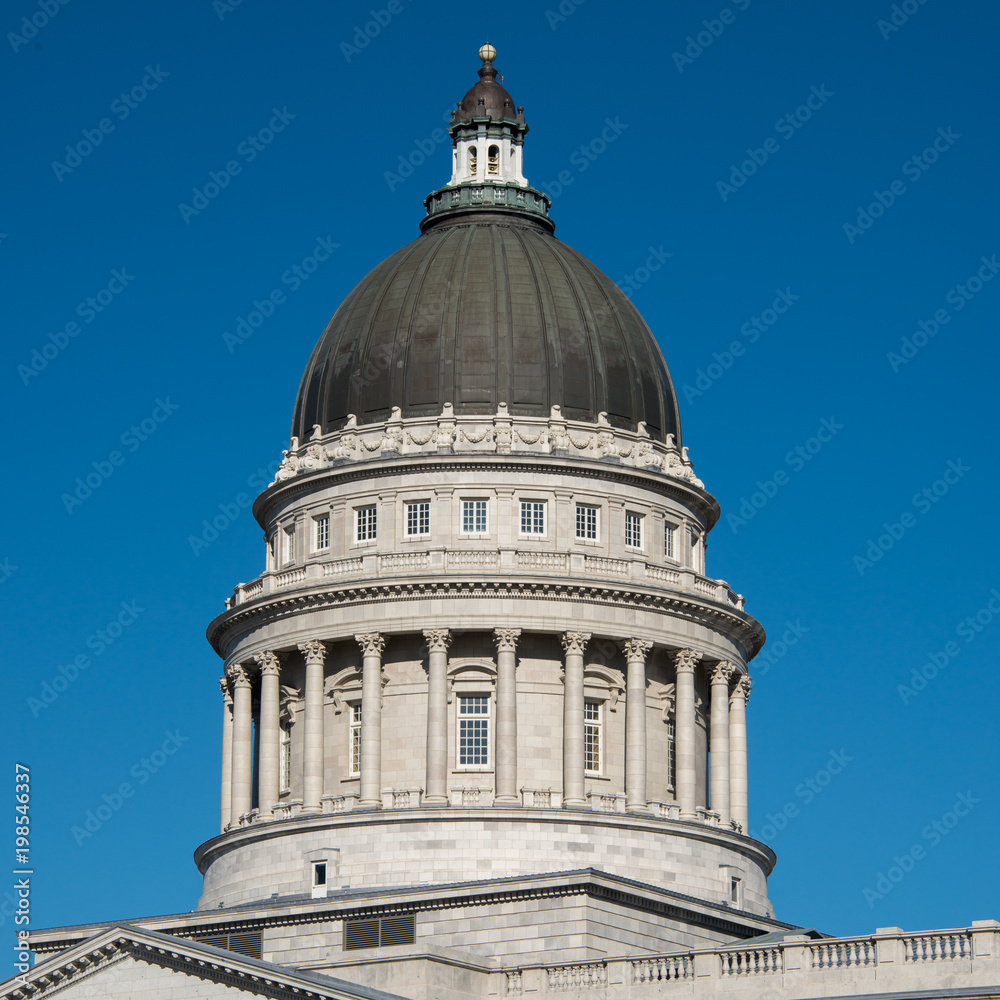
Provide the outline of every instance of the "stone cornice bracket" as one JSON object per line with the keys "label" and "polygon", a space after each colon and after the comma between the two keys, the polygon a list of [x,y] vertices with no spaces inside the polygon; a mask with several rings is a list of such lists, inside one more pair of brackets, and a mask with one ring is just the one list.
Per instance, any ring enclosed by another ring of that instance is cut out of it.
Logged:
{"label": "stone cornice bracket", "polygon": [[305,658],[307,663],[319,661],[321,663],[325,662],[326,652],[326,647],[321,641],[311,640],[298,644],[298,648]]}
{"label": "stone cornice bracket", "polygon": [[561,640],[564,652],[567,654],[576,654],[583,655],[587,645],[591,637],[591,633],[575,632],[567,632],[562,635]]}
{"label": "stone cornice bracket", "polygon": [[494,641],[497,648],[498,652],[507,651],[514,652],[522,629],[514,628],[502,628],[494,628]]}
{"label": "stone cornice bracket", "polygon": [[272,651],[263,651],[263,652],[255,654],[253,658],[260,668],[261,675],[278,675],[280,671],[280,663],[277,654]]}
{"label": "stone cornice bracket", "polygon": [[230,665],[227,671],[227,676],[229,677],[232,689],[244,687],[248,689],[251,685],[249,673],[245,666],[238,663]]}
{"label": "stone cornice bracket", "polygon": [[[423,631],[423,635],[430,651],[447,651],[452,640],[451,630],[447,629],[428,629]],[[362,639],[361,635],[355,637],[360,643]],[[362,642],[363,649],[365,648]]]}
{"label": "stone cornice bracket", "polygon": [[674,655],[675,668],[677,673],[686,672],[693,672],[702,658],[703,653],[699,651],[691,649],[680,649]]}
{"label": "stone cornice bracket", "polygon": [[375,632],[355,634],[354,638],[361,648],[364,656],[375,655],[381,656],[384,650],[386,639],[381,633]]}
{"label": "stone cornice bracket", "polygon": [[219,677],[219,687],[224,699],[227,704],[231,701],[230,681],[227,676]]}
{"label": "stone cornice bracket", "polygon": [[645,661],[647,655],[654,645],[652,641],[632,637],[620,641],[620,645],[625,655],[627,660],[640,659]]}
{"label": "stone cornice bracket", "polygon": [[747,674],[743,674],[737,681],[730,696],[732,700],[742,696],[746,704],[749,700],[751,685],[751,677]]}
{"label": "stone cornice bracket", "polygon": [[723,683],[728,684],[733,675],[737,673],[737,669],[734,664],[728,661],[720,661],[712,667],[709,667],[708,670],[712,684]]}

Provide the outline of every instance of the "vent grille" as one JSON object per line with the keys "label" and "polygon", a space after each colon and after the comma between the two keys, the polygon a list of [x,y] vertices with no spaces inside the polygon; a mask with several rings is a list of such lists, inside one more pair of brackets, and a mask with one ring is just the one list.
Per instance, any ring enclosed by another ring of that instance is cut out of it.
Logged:
{"label": "vent grille", "polygon": [[378,947],[415,943],[415,915],[410,915],[344,921],[344,950],[368,949]]}
{"label": "vent grille", "polygon": [[207,945],[259,960],[262,956],[262,931],[254,931],[217,935],[197,939],[198,943]]}

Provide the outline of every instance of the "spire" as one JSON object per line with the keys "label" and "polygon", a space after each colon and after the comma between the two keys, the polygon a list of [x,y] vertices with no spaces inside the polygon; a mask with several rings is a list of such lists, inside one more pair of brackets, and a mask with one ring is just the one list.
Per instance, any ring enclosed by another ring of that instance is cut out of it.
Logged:
{"label": "spire", "polygon": [[477,52],[482,63],[478,72],[479,80],[465,95],[453,111],[448,129],[453,145],[452,176],[447,185],[431,193],[425,200],[427,216],[420,225],[423,231],[436,224],[439,218],[484,211],[501,211],[528,216],[551,232],[555,226],[548,217],[549,199],[544,193],[531,187],[523,173],[523,146],[528,127],[525,122],[523,105],[515,108],[512,97],[498,80],[495,66],[496,50],[488,41]]}

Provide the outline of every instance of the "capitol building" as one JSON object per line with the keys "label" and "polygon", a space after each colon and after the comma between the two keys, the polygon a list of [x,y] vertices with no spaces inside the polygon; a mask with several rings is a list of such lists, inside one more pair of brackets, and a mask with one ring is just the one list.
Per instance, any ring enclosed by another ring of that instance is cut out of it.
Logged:
{"label": "capitol building", "polygon": [[340,304],[307,361],[292,411],[291,440],[275,479],[253,505],[264,534],[263,572],[235,588],[207,630],[224,675],[198,696],[218,698],[222,754],[219,825],[194,852],[204,889],[192,912],[38,931],[30,937],[38,962],[29,972],[0,985],[2,998],[402,998],[448,1000],[557,994],[570,998],[1000,997],[1000,922],[914,934],[888,927],[853,938],[832,938],[779,920],[767,896],[773,850],[748,835],[747,732],[752,663],[766,636],[735,587],[710,575],[704,548],[721,510],[688,460],[673,383],[655,338],[625,294],[599,268],[555,237],[548,196],[527,181],[525,114],[498,80],[493,47],[485,44],[477,81],[451,113],[451,178],[427,197],[419,236],[375,267]]}

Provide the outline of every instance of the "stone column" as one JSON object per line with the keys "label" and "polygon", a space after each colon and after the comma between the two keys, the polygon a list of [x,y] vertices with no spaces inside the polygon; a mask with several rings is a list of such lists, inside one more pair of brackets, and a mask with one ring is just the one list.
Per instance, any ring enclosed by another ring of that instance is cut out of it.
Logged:
{"label": "stone column", "polygon": [[495,772],[496,790],[495,805],[519,805],[520,801],[517,789],[517,758],[518,754],[517,737],[516,678],[516,646],[521,630],[513,628],[495,628],[494,637],[497,649],[496,726],[496,768]]}
{"label": "stone column", "polygon": [[567,632],[562,635],[562,644],[565,652],[563,738],[563,806],[586,806],[584,775],[585,762],[584,755],[585,744],[584,703],[584,653],[591,633]]}
{"label": "stone column", "polygon": [[680,649],[675,654],[676,682],[675,726],[675,756],[676,798],[680,807],[681,819],[696,819],[697,762],[696,757],[695,686],[695,670],[702,656],[701,652],[690,649]]}
{"label": "stone column", "polygon": [[721,661],[710,669],[711,686],[710,701],[710,781],[711,809],[719,814],[721,826],[728,827],[731,819],[730,796],[730,751],[729,722],[730,702],[729,681],[735,671],[734,665],[726,661]]}
{"label": "stone column", "polygon": [[[449,629],[432,629],[423,632],[429,648],[426,756],[426,787],[423,802],[427,805],[447,805],[448,704],[447,670],[448,658],[447,653],[451,638]],[[366,710],[363,705],[362,720]]]}
{"label": "stone column", "polygon": [[646,684],[646,655],[652,647],[653,642],[631,637],[621,643],[627,662],[626,701],[626,741],[625,774],[626,812],[648,813],[647,784]]}
{"label": "stone column", "polygon": [[751,684],[749,675],[743,674],[738,680],[730,697],[729,722],[730,752],[730,791],[732,819],[740,825],[745,834],[748,829],[748,772],[746,710]]}
{"label": "stone column", "polygon": [[251,811],[251,794],[252,726],[252,705],[251,682],[246,669],[240,664],[234,664],[228,669],[233,695],[232,773],[230,825],[237,828],[240,824],[240,817]]}
{"label": "stone column", "polygon": [[277,655],[269,650],[255,655],[254,659],[260,668],[261,677],[259,721],[258,796],[258,815],[261,820],[268,821],[274,819],[274,810],[279,800],[280,710],[279,678],[280,667]]}
{"label": "stone column", "polygon": [[322,809],[321,800],[324,788],[325,743],[324,720],[324,668],[326,649],[322,642],[313,640],[298,644],[298,648],[305,658],[305,683],[303,723],[303,787],[301,812],[305,814],[320,813]]}
{"label": "stone column", "polygon": [[381,733],[382,667],[381,658],[385,645],[385,639],[379,632],[354,635],[363,652],[362,679],[361,773],[359,806],[363,808],[381,808]]}
{"label": "stone column", "polygon": [[233,701],[230,693],[229,682],[225,676],[218,680],[224,703],[223,718],[220,818],[220,826],[221,832],[225,832],[230,823],[232,802],[233,714]]}

